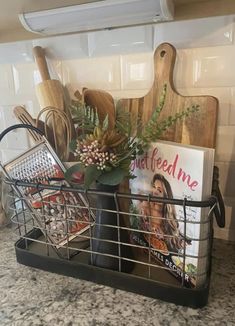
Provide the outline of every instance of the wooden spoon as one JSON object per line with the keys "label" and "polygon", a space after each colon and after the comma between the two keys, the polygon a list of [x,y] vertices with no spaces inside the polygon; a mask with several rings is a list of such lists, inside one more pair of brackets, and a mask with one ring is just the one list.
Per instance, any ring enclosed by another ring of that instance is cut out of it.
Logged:
{"label": "wooden spoon", "polygon": [[85,103],[89,106],[97,109],[98,116],[101,123],[103,122],[107,115],[108,115],[108,117],[109,129],[113,129],[115,125],[115,106],[113,98],[108,92],[102,90],[84,89],[83,90],[83,98]]}

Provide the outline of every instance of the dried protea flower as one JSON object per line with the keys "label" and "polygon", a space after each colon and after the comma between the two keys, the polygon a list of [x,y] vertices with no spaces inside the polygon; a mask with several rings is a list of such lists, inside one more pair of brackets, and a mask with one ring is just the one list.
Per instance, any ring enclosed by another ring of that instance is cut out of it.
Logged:
{"label": "dried protea flower", "polygon": [[85,140],[89,142],[98,141],[99,145],[100,145],[101,151],[109,150],[114,148],[118,146],[126,140],[126,135],[125,137],[122,133],[121,135],[117,130],[107,130],[103,131],[100,127],[95,127],[94,130],[93,134],[87,135]]}

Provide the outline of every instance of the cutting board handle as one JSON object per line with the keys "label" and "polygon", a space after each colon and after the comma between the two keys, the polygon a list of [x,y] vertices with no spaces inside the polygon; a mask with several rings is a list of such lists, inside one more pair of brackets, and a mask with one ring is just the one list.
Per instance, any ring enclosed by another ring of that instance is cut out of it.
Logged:
{"label": "cutting board handle", "polygon": [[173,72],[175,63],[176,55],[176,51],[174,47],[171,44],[167,43],[162,43],[156,50],[154,54],[155,76],[155,82],[158,82],[158,86],[160,86],[159,81],[166,83],[167,81],[168,87],[168,92],[170,88],[175,91],[173,84]]}
{"label": "cutting board handle", "polygon": [[50,76],[46,60],[44,50],[43,48],[39,46],[35,46],[33,49],[33,51],[34,57],[38,67],[42,80],[43,81],[50,80]]}

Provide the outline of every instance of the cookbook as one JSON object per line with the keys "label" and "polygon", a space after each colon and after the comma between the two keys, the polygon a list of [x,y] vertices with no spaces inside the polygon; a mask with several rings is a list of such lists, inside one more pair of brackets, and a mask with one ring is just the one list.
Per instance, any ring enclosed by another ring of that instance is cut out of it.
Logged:
{"label": "cookbook", "polygon": [[[167,141],[159,141],[151,144],[147,152],[133,160],[131,164],[131,172],[137,177],[130,181],[130,187],[133,194],[145,195],[144,200],[131,200],[131,242],[144,250],[148,256],[150,265],[157,263],[161,265],[187,287],[199,287],[203,285],[207,277],[210,224],[208,217],[209,208],[187,206],[187,201],[198,201],[207,200],[211,195],[214,160],[214,149],[188,145],[184,145]],[[186,207],[170,203],[170,199],[182,199],[186,201]],[[164,203],[147,199],[156,197],[166,199]]]}

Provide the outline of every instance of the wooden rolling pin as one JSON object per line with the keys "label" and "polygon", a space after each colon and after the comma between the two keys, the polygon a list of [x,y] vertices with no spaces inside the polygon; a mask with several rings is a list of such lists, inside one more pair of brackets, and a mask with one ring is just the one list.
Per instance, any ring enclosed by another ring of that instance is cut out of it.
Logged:
{"label": "wooden rolling pin", "polygon": [[[41,109],[49,107],[55,108],[61,110],[67,114],[71,125],[72,134],[75,134],[74,126],[67,110],[66,109],[64,101],[64,92],[63,87],[59,80],[51,79],[50,76],[45,56],[44,51],[40,46],[33,47],[33,52],[42,80],[43,81],[36,86],[36,93]],[[58,115],[52,115],[52,118],[48,121],[49,127],[53,128],[55,141],[55,148],[58,155],[62,160],[66,160],[68,155],[67,154],[68,152],[66,136],[66,126]]]}

